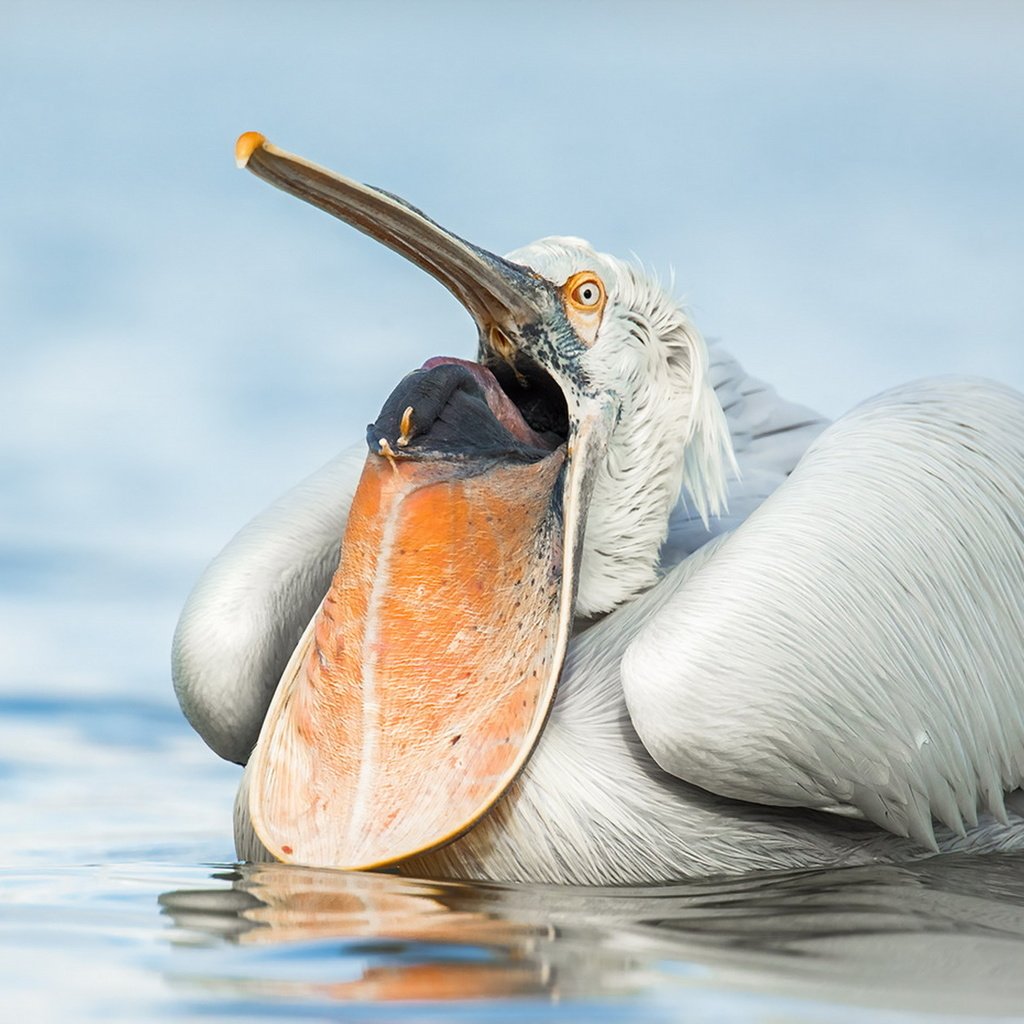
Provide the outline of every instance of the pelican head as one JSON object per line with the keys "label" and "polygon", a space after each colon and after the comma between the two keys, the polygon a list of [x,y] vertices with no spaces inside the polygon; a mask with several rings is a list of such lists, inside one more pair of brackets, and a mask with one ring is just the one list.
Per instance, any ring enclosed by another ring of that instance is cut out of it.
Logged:
{"label": "pelican head", "polygon": [[579,362],[594,393],[613,396],[619,413],[606,440],[604,455],[593,467],[592,495],[583,542],[576,611],[583,618],[606,613],[655,583],[659,551],[667,532],[669,514],[683,489],[703,521],[723,511],[727,473],[736,469],[727,422],[708,378],[708,351],[703,339],[674,299],[654,280],[634,265],[594,250],[585,240],[552,236],[509,253],[507,260],[530,268],[554,288],[580,288],[579,281],[597,280],[605,298],[598,323]]}
{"label": "pelican head", "polygon": [[248,133],[237,142],[237,161],[256,175],[338,217],[410,259],[446,286],[472,315],[479,335],[478,362],[436,357],[400,381],[367,433],[369,453],[349,516],[340,567],[325,601],[285,671],[249,763],[247,798],[253,825],[265,847],[279,859],[344,867],[370,867],[393,863],[434,848],[471,828],[506,790],[527,759],[545,723],[575,615],[592,616],[610,610],[653,583],[670,512],[684,486],[702,518],[721,510],[732,453],[725,419],[707,379],[707,348],[675,303],[637,270],[573,238],[550,238],[501,257],[464,241],[397,197],[325,170]]}

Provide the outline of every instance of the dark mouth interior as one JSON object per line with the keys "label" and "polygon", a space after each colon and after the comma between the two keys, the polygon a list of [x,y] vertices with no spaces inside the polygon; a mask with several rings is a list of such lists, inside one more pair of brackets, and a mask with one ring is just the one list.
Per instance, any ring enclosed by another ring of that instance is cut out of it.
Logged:
{"label": "dark mouth interior", "polygon": [[551,376],[536,361],[521,353],[517,353],[514,368],[494,354],[484,358],[484,363],[493,374],[502,390],[517,408],[527,424],[554,449],[569,439],[569,419],[567,403],[561,388]]}
{"label": "dark mouth interior", "polygon": [[490,350],[484,349],[481,362],[442,356],[429,358],[420,369],[407,374],[391,392],[374,423],[367,427],[367,443],[372,452],[392,458],[419,455],[502,458],[529,462],[544,458],[567,444],[570,431],[569,409],[561,388],[537,361],[517,353],[514,367]]}

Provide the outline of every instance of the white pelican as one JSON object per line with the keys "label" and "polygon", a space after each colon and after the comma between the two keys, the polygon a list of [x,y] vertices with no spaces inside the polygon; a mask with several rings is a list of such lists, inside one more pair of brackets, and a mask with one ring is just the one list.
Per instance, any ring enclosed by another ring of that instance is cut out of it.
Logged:
{"label": "white pelican", "polygon": [[734,359],[709,349],[675,302],[643,273],[574,239],[547,239],[500,258],[454,236],[396,197],[323,170],[248,133],[238,140],[238,163],[399,251],[441,281],[460,299],[480,328],[479,364],[437,358],[401,382],[368,432],[369,449],[345,452],[243,528],[205,572],[183,610],[172,652],[176,693],[189,720],[219,755],[248,765],[235,809],[238,856],[357,869],[393,864],[410,874],[588,884],[646,883],[709,874],[906,859],[937,851],[1024,848],[1024,822],[1003,799],[1024,784],[1024,398],[991,382],[948,378],[909,385],[871,400],[832,425],[747,377]]}

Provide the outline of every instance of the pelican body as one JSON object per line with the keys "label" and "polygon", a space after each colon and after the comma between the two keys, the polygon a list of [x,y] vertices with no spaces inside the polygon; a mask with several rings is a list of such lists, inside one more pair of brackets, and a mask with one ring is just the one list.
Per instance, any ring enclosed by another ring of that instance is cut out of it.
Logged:
{"label": "pelican body", "polygon": [[464,304],[479,328],[478,361],[436,356],[398,383],[361,445],[342,454],[247,525],[208,568],[183,609],[172,652],[176,691],[187,717],[217,754],[246,765],[234,816],[239,857],[466,878],[586,884],[639,884],[712,874],[909,859],[941,851],[1024,848],[1024,820],[1015,813],[1024,764],[1024,397],[991,382],[961,379],[922,381],[873,398],[832,425],[747,376],[732,357],[706,345],[675,301],[637,269],[572,238],[546,239],[501,258],[460,239],[399,199],[294,157],[251,132],[239,139],[239,164],[395,248],[441,281]]}

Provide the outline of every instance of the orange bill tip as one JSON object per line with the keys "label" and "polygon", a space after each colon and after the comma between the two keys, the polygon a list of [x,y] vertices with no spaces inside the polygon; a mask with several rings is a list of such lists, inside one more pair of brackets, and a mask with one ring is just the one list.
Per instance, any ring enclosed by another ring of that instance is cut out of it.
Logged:
{"label": "orange bill tip", "polygon": [[235,158],[238,168],[242,169],[246,167],[250,158],[255,150],[262,147],[266,144],[265,136],[258,132],[248,131],[239,136],[235,145]]}

